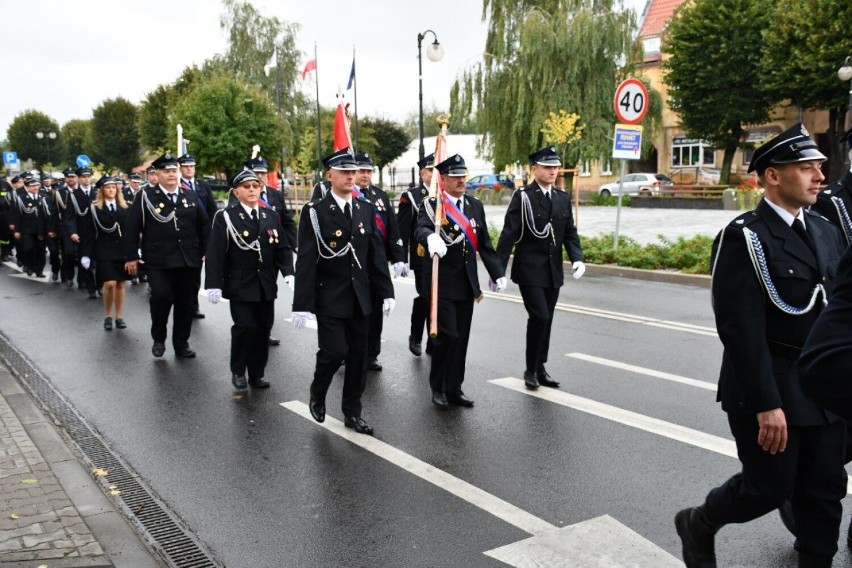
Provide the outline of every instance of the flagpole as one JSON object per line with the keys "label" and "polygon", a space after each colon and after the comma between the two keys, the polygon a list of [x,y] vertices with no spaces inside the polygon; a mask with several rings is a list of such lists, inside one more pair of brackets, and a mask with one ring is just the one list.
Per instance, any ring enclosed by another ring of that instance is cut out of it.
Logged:
{"label": "flagpole", "polygon": [[318,175],[322,170],[321,130],[320,109],[318,78],[318,69],[317,46],[315,41],[315,59],[314,57],[315,64],[316,94],[316,109],[317,131],[317,169]]}
{"label": "flagpole", "polygon": [[[433,338],[438,335],[438,318],[437,314],[438,296],[438,278],[440,257],[436,254],[432,258],[431,288],[429,312],[429,336]],[[430,185],[430,197],[434,196],[436,200],[435,217],[435,234],[442,239],[440,232],[444,218],[443,203],[443,187],[440,178],[440,172],[434,172]],[[442,114],[437,118],[441,125],[440,133],[436,140],[435,165],[448,157],[440,154],[441,141],[446,135],[448,129],[450,114]],[[438,174],[438,180],[434,175]]]}
{"label": "flagpole", "polygon": [[355,146],[356,150],[359,149],[359,131],[358,127],[357,94],[357,75],[355,72],[355,47],[353,44],[353,91],[354,105],[355,127]]}

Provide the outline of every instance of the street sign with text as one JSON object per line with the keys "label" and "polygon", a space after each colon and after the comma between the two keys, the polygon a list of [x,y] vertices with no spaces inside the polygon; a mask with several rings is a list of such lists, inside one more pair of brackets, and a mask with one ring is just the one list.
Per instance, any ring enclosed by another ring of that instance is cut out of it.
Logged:
{"label": "street sign with text", "polygon": [[639,160],[641,154],[642,132],[642,126],[622,124],[616,124],[614,133],[612,158],[616,159]]}
{"label": "street sign with text", "polygon": [[644,83],[634,78],[629,78],[622,82],[617,88],[615,92],[614,105],[615,114],[620,122],[626,124],[637,124],[641,122],[647,113],[649,102],[649,95]]}

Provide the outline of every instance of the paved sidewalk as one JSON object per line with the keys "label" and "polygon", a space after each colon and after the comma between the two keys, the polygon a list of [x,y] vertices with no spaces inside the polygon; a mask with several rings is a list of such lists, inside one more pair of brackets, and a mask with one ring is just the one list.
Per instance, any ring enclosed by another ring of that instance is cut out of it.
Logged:
{"label": "paved sidewalk", "polygon": [[158,568],[165,565],[143,544],[135,530],[98,488],[97,483],[72,452],[65,440],[4,365],[0,364],[0,496],[0,567],[45,567],[49,568],[98,567]]}

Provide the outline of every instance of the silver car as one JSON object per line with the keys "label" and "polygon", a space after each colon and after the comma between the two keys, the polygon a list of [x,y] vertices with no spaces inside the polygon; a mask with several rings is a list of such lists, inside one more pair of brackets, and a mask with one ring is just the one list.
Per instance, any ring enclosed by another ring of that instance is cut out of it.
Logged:
{"label": "silver car", "polygon": [[[670,187],[674,185],[674,181],[670,178],[663,174],[657,173],[633,173],[624,176],[623,187],[623,195],[630,195],[634,196],[639,194],[658,195],[661,187]],[[607,197],[618,194],[619,179],[614,181],[600,186],[598,193],[603,197]]]}

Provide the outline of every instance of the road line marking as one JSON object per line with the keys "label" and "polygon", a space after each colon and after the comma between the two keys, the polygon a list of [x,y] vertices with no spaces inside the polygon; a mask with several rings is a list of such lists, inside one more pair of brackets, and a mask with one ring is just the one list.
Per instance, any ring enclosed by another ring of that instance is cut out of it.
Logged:
{"label": "road line marking", "polygon": [[711,383],[642,367],[581,353],[567,353],[565,356],[568,357],[602,365],[627,371],[645,375],[683,384],[715,392],[717,391],[717,386]]}
{"label": "road line marking", "polygon": [[535,535],[558,528],[521,509],[462,480],[373,437],[355,433],[354,430],[346,429],[342,422],[328,416],[323,424],[316,423],[311,416],[307,404],[295,400],[280,404],[285,408],[305,418],[318,426],[323,428],[372,453],[428,482],[526,532]]}
{"label": "road line marking", "polygon": [[526,389],[523,380],[512,377],[487,381],[493,384],[590,414],[635,428],[731,457],[737,458],[735,443],[731,440],[620,408],[550,388],[542,388],[535,390]]}

